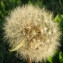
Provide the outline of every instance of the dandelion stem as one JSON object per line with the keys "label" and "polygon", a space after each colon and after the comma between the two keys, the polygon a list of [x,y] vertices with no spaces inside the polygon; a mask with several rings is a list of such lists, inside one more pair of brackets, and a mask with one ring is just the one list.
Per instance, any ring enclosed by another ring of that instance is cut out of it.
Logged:
{"label": "dandelion stem", "polygon": [[32,63],[30,58],[28,58],[27,61],[27,63]]}

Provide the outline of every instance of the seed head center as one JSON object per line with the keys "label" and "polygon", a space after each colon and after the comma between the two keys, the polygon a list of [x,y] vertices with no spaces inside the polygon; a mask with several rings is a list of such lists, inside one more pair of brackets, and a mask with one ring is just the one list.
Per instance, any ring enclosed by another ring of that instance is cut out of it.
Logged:
{"label": "seed head center", "polygon": [[23,30],[23,34],[29,42],[30,41],[41,39],[41,34],[42,36],[40,26],[33,24],[29,24],[25,26]]}

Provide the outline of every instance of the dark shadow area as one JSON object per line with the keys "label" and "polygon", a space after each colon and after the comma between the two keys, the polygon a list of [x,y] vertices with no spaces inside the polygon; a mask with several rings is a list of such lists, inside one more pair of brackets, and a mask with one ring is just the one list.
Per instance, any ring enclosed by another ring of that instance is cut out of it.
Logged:
{"label": "dark shadow area", "polygon": [[59,15],[61,20],[60,23],[60,29],[62,34],[61,35],[61,43],[60,41],[61,45],[60,49],[63,53],[63,17],[60,15]]}
{"label": "dark shadow area", "polygon": [[33,4],[33,5],[37,5],[42,8],[43,7],[44,7],[48,10],[52,12],[53,12],[54,16],[54,17],[58,14],[63,14],[63,0],[27,0],[29,1],[26,0],[26,2],[29,2]]}
{"label": "dark shadow area", "polygon": [[63,0],[43,0],[43,6],[44,4],[46,8],[54,13],[54,15],[58,14],[58,13],[62,14],[63,12],[63,6],[62,8],[63,4]]}

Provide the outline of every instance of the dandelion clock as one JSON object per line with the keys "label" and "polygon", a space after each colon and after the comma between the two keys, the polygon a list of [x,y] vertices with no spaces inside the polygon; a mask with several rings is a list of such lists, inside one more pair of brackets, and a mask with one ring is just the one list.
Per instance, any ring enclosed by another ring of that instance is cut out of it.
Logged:
{"label": "dandelion clock", "polygon": [[[59,31],[58,27],[58,23],[55,23],[53,19],[52,13],[44,9],[45,8],[40,9],[39,7],[35,7],[32,5],[24,5],[26,6],[18,7],[15,9],[11,11],[10,16],[9,15],[6,19],[6,21],[4,25],[5,35],[5,39],[9,41],[8,42],[10,47],[10,52],[16,51],[17,52],[16,54],[20,59],[22,58],[27,60],[28,58],[28,63],[34,62],[33,61],[37,63],[38,62],[40,62],[47,59],[49,57],[53,55],[54,55],[55,51],[57,50],[59,45],[60,45],[59,42],[60,31]],[[20,57],[18,55],[19,53]]]}

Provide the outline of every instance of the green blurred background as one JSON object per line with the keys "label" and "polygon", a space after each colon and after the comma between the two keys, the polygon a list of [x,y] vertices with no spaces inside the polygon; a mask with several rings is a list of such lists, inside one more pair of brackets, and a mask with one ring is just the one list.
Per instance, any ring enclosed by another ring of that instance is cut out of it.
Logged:
{"label": "green blurred background", "polygon": [[48,58],[49,59],[45,62],[42,63],[63,63],[63,0],[0,0],[0,63],[26,63],[26,60],[21,59],[23,60],[21,60],[15,56],[15,53],[17,52],[14,52],[10,53],[8,49],[9,49],[9,47],[7,43],[5,42],[4,41],[3,36],[4,38],[3,32],[4,34],[3,25],[5,21],[5,17],[10,13],[10,11],[18,6],[26,5],[27,4],[31,4],[31,3],[36,6],[39,6],[40,8],[44,7],[48,10],[52,12],[53,12],[54,18],[53,18],[55,22],[58,22],[59,23],[59,27],[62,34],[60,37],[61,48],[60,46],[59,49],[56,54],[52,57]]}

